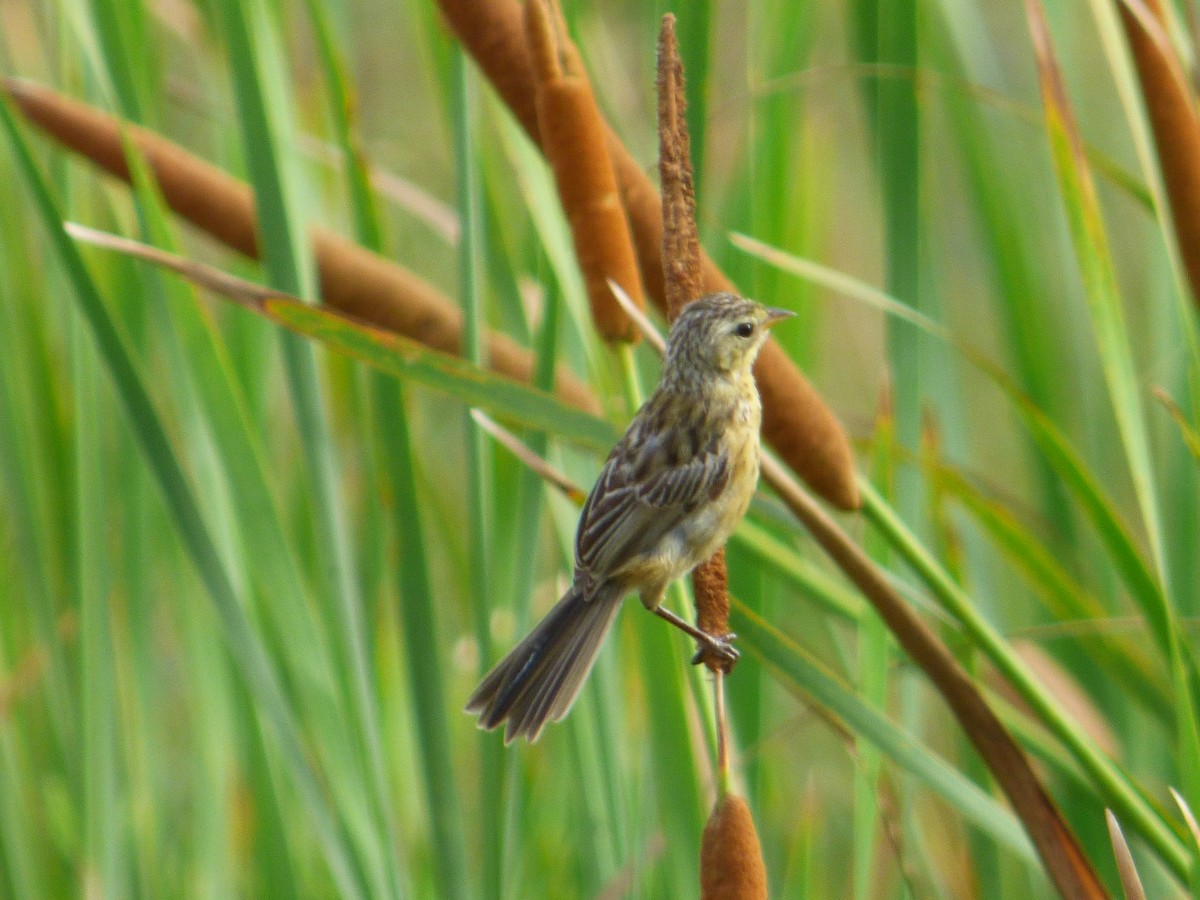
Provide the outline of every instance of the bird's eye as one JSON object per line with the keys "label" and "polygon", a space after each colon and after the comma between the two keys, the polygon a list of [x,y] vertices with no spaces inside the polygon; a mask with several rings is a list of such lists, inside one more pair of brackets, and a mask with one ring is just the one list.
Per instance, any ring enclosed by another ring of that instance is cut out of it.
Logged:
{"label": "bird's eye", "polygon": [[736,335],[742,338],[748,338],[754,333],[754,325],[750,322],[741,322],[735,327],[734,332]]}

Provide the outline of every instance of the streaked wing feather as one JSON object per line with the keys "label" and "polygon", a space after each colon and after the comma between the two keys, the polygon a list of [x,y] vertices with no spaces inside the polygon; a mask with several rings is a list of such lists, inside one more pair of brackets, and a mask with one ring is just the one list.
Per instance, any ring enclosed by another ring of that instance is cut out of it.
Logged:
{"label": "streaked wing feather", "polygon": [[652,548],[699,504],[713,498],[722,491],[730,478],[726,455],[707,452],[681,465],[663,469],[638,484],[627,481],[635,467],[610,459],[585,507],[577,534],[576,567],[589,573],[594,583],[598,583],[621,564]]}

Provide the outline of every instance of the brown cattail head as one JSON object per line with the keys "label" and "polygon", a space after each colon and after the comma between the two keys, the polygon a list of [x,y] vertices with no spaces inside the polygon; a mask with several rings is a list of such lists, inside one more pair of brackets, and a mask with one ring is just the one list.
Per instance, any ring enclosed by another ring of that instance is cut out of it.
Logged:
{"label": "brown cattail head", "polygon": [[517,0],[490,3],[485,0],[438,0],[438,6],[447,24],[475,60],[495,89],[533,140],[540,143],[531,57],[524,34],[521,5]]}
{"label": "brown cattail head", "polygon": [[1148,0],[1143,4],[1117,3],[1137,71],[1158,155],[1181,261],[1189,281],[1193,300],[1200,309],[1200,116],[1197,112],[1195,95],[1168,35],[1165,15],[1160,0]]}
{"label": "brown cattail head", "polygon": [[764,900],[768,897],[766,873],[757,832],[747,802],[740,796],[729,792],[718,802],[707,823],[702,836],[700,873],[701,900]]}
{"label": "brown cattail head", "polygon": [[249,186],[152,132],[122,121],[106,113],[35,83],[14,79],[4,79],[4,90],[28,120],[75,152],[85,156],[116,177],[129,182],[130,176],[123,137],[127,137],[146,159],[168,204],[173,209],[228,246],[248,256],[258,256],[258,241],[253,192]]}
{"label": "brown cattail head", "polygon": [[607,341],[637,342],[641,334],[611,294],[607,279],[615,280],[640,308],[644,306],[641,278],[608,149],[606,126],[601,116],[577,49],[570,41],[556,4],[552,10],[546,0],[529,0],[525,5],[525,30],[531,54],[536,92],[536,107],[542,148],[554,172],[559,195],[570,224],[577,257],[584,278],[597,331]]}

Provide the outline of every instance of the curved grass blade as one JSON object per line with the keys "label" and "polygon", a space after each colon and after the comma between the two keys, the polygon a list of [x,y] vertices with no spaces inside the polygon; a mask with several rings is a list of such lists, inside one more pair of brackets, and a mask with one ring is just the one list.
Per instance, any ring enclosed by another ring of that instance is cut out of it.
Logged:
{"label": "curved grass blade", "polygon": [[1178,427],[1185,445],[1193,457],[1200,463],[1200,432],[1187,418],[1184,412],[1169,394],[1163,388],[1159,388],[1154,391],[1155,396],[1167,410]]}
{"label": "curved grass blade", "polygon": [[1185,800],[1173,786],[1168,790],[1180,811],[1187,825],[1188,831],[1196,848],[1200,849],[1200,827],[1190,807]]}

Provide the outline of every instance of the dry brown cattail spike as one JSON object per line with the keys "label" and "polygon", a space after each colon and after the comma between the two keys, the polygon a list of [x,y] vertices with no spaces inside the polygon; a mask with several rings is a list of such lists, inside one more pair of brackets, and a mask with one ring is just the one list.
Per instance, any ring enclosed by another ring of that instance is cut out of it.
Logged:
{"label": "dry brown cattail spike", "polygon": [[1200,309],[1200,117],[1197,113],[1195,97],[1169,39],[1160,0],[1145,0],[1141,2],[1118,2],[1117,6],[1136,67],[1158,155],[1181,261],[1188,279],[1193,301]]}
{"label": "dry brown cattail spike", "polygon": [[[251,187],[161,137],[43,87],[28,82],[6,79],[3,87],[27,118],[66,146],[120,178],[130,180],[121,135],[127,135],[145,157],[170,208],[231,248],[249,256],[258,256],[257,219]],[[313,228],[311,234],[323,299],[335,308],[371,324],[406,335],[438,350],[459,354],[462,329],[462,313],[436,289],[410,271],[324,229]],[[489,365],[496,371],[522,381],[530,381],[534,365],[530,353],[506,336],[490,332],[487,338]],[[588,388],[569,374],[561,372],[556,380],[558,394],[576,406],[594,412],[599,406]]]}
{"label": "dry brown cattail spike", "polygon": [[678,49],[673,15],[667,14],[663,19],[659,38],[657,76],[660,181],[663,229],[661,254],[663,275],[663,291],[668,318],[673,321],[685,304],[704,294],[704,282],[700,259],[701,252],[695,221],[695,200],[693,175],[690,159],[690,137],[686,123],[686,99],[683,68]]}
{"label": "dry brown cattail spike", "polygon": [[607,283],[610,278],[617,282],[639,307],[644,307],[641,280],[607,145],[605,125],[598,109],[578,51],[570,41],[556,3],[552,9],[547,0],[528,0],[525,5],[525,28],[533,56],[538,120],[543,150],[554,172],[559,196],[571,228],[579,266],[584,277],[596,330],[605,341],[637,342],[641,334],[613,296]]}
{"label": "dry brown cattail spike", "polygon": [[723,796],[714,809],[703,832],[701,850],[701,900],[764,900],[768,896],[766,874],[757,832],[747,803],[740,795],[729,793]]}
{"label": "dry brown cattail spike", "polygon": [[[858,509],[859,499],[853,456],[848,439],[840,425],[814,389],[773,339],[764,346],[755,369],[764,409],[763,436],[781,456],[823,499],[843,509]],[[530,136],[540,143],[531,55],[523,36],[521,4],[515,0],[437,0],[448,23]],[[643,282],[650,297],[665,309],[661,251],[663,224],[659,194],[646,174],[612,130],[607,128],[609,151],[633,236]],[[706,254],[700,253],[704,291],[737,291]]]}

